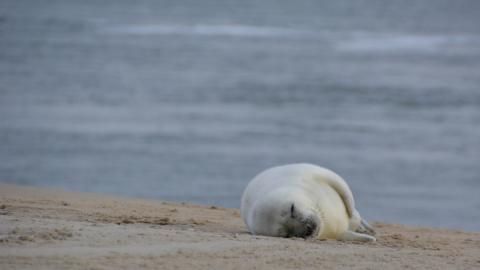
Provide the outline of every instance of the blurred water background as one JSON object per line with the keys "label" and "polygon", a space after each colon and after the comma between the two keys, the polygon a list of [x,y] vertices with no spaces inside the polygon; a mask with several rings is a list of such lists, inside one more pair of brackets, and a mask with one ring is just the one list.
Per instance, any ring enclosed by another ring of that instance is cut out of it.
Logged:
{"label": "blurred water background", "polygon": [[1,0],[0,8],[0,181],[27,185],[60,187],[73,190],[238,207],[242,191],[252,177],[265,168],[286,163],[309,162],[330,168],[345,178],[354,192],[360,212],[370,220],[480,231],[480,0],[317,1],[234,1],[220,0],[186,1],[66,0],[50,1]]}

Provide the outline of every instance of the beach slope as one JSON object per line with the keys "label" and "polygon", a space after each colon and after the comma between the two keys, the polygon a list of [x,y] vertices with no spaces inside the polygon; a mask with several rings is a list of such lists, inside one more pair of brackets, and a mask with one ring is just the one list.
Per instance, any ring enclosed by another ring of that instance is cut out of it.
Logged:
{"label": "beach slope", "polygon": [[247,231],[237,209],[228,209],[220,207],[124,198],[43,188],[26,187],[4,184],[0,184],[0,269],[294,269],[480,269],[480,233],[470,233],[452,230],[411,227],[390,224],[374,223],[378,233],[376,243],[349,243],[330,240],[326,241],[276,238],[250,235]]}

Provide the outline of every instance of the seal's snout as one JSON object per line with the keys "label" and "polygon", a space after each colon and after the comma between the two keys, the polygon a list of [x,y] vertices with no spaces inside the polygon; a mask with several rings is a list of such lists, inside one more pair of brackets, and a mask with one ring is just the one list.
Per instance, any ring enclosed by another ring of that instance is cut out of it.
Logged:
{"label": "seal's snout", "polygon": [[318,234],[318,226],[316,222],[312,219],[309,218],[302,220],[296,220],[288,222],[283,226],[283,233],[279,234],[282,235],[287,238],[294,237],[309,238],[314,236]]}
{"label": "seal's snout", "polygon": [[305,223],[305,234],[301,237],[306,238],[311,237],[317,234],[318,230],[318,226],[316,222],[311,219],[308,219]]}
{"label": "seal's snout", "polygon": [[288,216],[285,221],[281,229],[280,235],[287,237],[295,237],[308,238],[317,235],[319,227],[316,219],[312,216],[308,215],[293,203],[289,204],[289,211]]}

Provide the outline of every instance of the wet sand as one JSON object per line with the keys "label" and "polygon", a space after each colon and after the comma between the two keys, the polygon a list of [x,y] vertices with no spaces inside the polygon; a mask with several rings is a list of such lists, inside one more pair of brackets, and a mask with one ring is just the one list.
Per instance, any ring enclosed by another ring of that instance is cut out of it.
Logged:
{"label": "wet sand", "polygon": [[249,235],[237,210],[218,207],[116,197],[87,193],[70,192],[54,189],[28,187],[0,184],[0,269],[294,269],[480,269],[480,233],[471,233],[453,230],[412,227],[395,224],[373,223],[378,233],[376,243],[364,243],[277,238]]}

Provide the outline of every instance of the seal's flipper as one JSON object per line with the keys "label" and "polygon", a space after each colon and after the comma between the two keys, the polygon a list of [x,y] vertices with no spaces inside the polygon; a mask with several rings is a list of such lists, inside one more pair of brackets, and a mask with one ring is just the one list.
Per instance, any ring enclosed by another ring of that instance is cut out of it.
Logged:
{"label": "seal's flipper", "polygon": [[[317,174],[318,179],[324,181],[336,191],[339,195],[344,203],[349,218],[357,219],[361,217],[355,209],[355,205],[353,195],[349,187],[344,180],[340,176],[333,172],[327,169],[321,168],[322,172]],[[360,222],[360,220],[357,221]]]}
{"label": "seal's flipper", "polygon": [[365,234],[374,235],[375,233],[372,227],[362,219],[359,213],[355,208],[355,204],[352,192],[347,184],[343,179],[343,178],[328,169],[320,168],[323,171],[319,171],[316,175],[317,179],[325,182],[337,192],[343,202],[349,218],[349,229],[356,232]]}
{"label": "seal's flipper", "polygon": [[373,228],[366,220],[362,219],[361,222],[360,226],[355,230],[355,232],[360,233],[367,234],[372,236],[376,234],[375,230]]}
{"label": "seal's flipper", "polygon": [[375,242],[376,240],[376,238],[367,234],[364,234],[356,232],[351,231],[347,231],[343,233],[337,240],[346,241],[352,241],[371,242]]}

